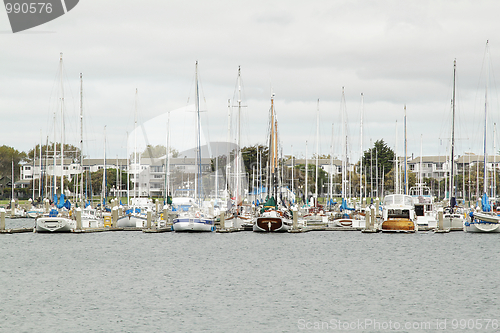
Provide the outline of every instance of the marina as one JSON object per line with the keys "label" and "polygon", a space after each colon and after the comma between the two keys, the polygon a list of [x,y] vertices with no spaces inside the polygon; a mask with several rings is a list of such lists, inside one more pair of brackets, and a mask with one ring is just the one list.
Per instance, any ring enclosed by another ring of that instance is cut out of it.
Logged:
{"label": "marina", "polygon": [[[251,332],[297,332],[300,319],[309,322],[353,321],[371,319],[380,321],[423,322],[450,321],[455,318],[497,318],[500,295],[498,290],[489,288],[488,282],[500,279],[499,272],[488,263],[494,258],[484,253],[485,248],[499,252],[499,243],[496,237],[454,231],[443,236],[432,232],[418,232],[410,234],[391,234],[381,233],[371,236],[357,232],[340,232],[281,233],[236,232],[223,236],[219,233],[167,233],[155,236],[139,232],[110,232],[86,234],[76,237],[68,233],[54,235],[30,233],[1,237],[0,242],[0,277],[6,286],[0,290],[2,300],[2,329],[9,331],[37,331],[40,327],[56,332],[103,330],[145,332],[161,331],[180,332],[206,330],[216,332],[230,332],[237,326]],[[16,228],[34,222],[26,218],[6,222]],[[391,315],[380,315],[380,307],[391,310]],[[408,279],[423,288],[408,288]],[[281,281],[271,288],[268,281]],[[65,309],[64,319],[60,320],[61,309]],[[47,252],[60,254],[46,257]]]}

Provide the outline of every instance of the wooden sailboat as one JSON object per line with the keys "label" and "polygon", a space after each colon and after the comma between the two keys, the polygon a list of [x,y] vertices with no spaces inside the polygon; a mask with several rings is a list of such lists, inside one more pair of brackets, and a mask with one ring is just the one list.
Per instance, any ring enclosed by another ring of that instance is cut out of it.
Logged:
{"label": "wooden sailboat", "polygon": [[278,143],[277,122],[274,107],[274,93],[271,98],[270,117],[269,155],[268,168],[269,172],[268,197],[261,211],[261,215],[256,218],[253,227],[253,231],[258,232],[286,232],[291,228],[292,224],[291,216],[288,210],[281,204],[280,199],[281,190],[279,181],[278,162]]}

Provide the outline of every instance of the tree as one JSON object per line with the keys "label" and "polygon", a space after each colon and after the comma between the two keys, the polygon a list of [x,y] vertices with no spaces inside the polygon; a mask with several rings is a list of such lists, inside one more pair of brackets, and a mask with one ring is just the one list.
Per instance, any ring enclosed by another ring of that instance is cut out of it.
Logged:
{"label": "tree", "polygon": [[258,167],[257,160],[257,147],[259,152],[262,157],[262,162],[260,163],[263,169],[266,167],[268,158],[268,147],[261,145],[253,145],[255,146],[243,147],[241,150],[241,152],[246,172],[252,173],[253,167]]}
{"label": "tree", "polygon": [[[84,189],[84,193],[87,192],[86,188],[88,188],[88,194],[90,197],[90,190],[92,187],[92,195],[100,195],[102,191],[103,179],[104,170],[102,169],[95,172],[92,172],[89,178],[87,173],[84,173],[83,179]],[[117,185],[117,174],[116,169],[106,169],[106,192],[109,193],[109,191],[112,187]],[[122,190],[127,188],[127,174],[125,171],[121,171],[121,182]],[[69,189],[73,192],[75,191],[75,186],[76,176],[68,185]],[[131,190],[134,185],[130,185]]]}
{"label": "tree", "polygon": [[[80,149],[73,145],[64,143],[64,158],[71,158],[73,162],[79,161],[80,155]],[[48,144],[42,145],[42,157],[48,156],[49,158],[53,158],[54,154],[54,142]],[[29,149],[27,156],[27,160],[32,163],[35,155],[35,149],[36,151],[36,158],[39,159],[40,157],[40,146],[39,144],[33,149]],[[56,157],[58,153],[60,158],[61,145],[60,143],[56,143]]]}
{"label": "tree", "polygon": [[[141,158],[159,158],[166,155],[166,147],[163,145],[157,145],[155,146],[151,145],[147,145],[146,149],[141,153]],[[178,157],[179,153],[176,149],[171,147],[170,152],[174,158]],[[133,154],[132,157],[133,159]]]}
{"label": "tree", "polygon": [[0,177],[6,176],[10,178],[12,173],[12,162],[14,162],[14,178],[13,182],[20,177],[20,171],[19,164],[21,161],[25,161],[27,156],[25,152],[21,152],[9,146],[4,145],[0,147]]}
{"label": "tree", "polygon": [[395,156],[394,152],[387,146],[383,139],[382,139],[375,142],[373,147],[364,152],[363,157],[363,166],[366,167],[366,180],[369,186],[373,176],[374,181],[377,174],[376,168],[378,167],[378,175],[380,180],[382,177],[382,171],[384,174],[384,178],[392,170],[394,166]]}

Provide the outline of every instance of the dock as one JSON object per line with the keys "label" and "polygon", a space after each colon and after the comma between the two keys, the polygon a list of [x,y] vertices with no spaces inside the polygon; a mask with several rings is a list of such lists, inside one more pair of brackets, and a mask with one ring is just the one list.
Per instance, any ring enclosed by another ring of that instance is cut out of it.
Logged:
{"label": "dock", "polygon": [[25,228],[18,228],[8,229],[0,230],[0,234],[9,234],[20,233],[24,233],[33,232],[34,230],[33,228],[29,228],[23,227]]}

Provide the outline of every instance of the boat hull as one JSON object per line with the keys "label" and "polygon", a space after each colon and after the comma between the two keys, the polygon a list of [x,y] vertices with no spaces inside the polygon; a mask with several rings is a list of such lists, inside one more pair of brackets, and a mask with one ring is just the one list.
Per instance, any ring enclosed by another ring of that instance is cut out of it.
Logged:
{"label": "boat hull", "polygon": [[65,217],[40,217],[36,219],[36,232],[43,233],[53,233],[72,232],[76,227],[76,221]]}
{"label": "boat hull", "polygon": [[464,231],[468,232],[479,233],[496,233],[500,232],[500,217],[492,214],[474,213],[473,217],[471,222],[467,221],[463,225]]}
{"label": "boat hull", "polygon": [[177,232],[210,232],[215,230],[214,221],[210,219],[198,218],[176,218],[173,222],[172,229]]}
{"label": "boat hull", "polygon": [[291,229],[292,222],[280,217],[268,217],[264,216],[262,217],[257,217],[253,226],[253,231],[258,232],[286,232]]}
{"label": "boat hull", "polygon": [[384,232],[406,232],[408,233],[417,231],[416,230],[416,226],[414,222],[408,219],[404,219],[400,218],[402,219],[389,219],[385,221],[382,222],[381,227],[381,231]]}
{"label": "boat hull", "polygon": [[137,227],[142,228],[147,222],[147,218],[142,216],[131,215],[127,215],[122,217],[117,220],[117,227],[125,228],[128,227]]}

